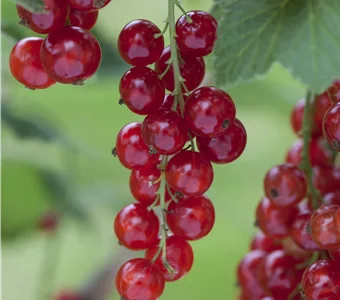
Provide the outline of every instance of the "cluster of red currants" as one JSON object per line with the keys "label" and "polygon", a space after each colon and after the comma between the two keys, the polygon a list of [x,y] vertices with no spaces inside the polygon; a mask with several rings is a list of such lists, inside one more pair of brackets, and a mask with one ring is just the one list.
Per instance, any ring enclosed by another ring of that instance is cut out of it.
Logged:
{"label": "cluster of red currants", "polygon": [[[264,181],[264,188],[265,196],[258,205],[256,212],[256,224],[260,229],[253,238],[251,244],[251,251],[241,260],[237,271],[238,283],[241,288],[240,300],[295,300],[299,299],[314,300],[324,299],[333,300],[340,299],[340,167],[336,166],[334,152],[330,146],[339,152],[340,130],[340,81],[335,81],[327,91],[315,98],[308,117],[311,127],[309,141],[305,151],[302,137],[306,120],[304,116],[305,100],[298,101],[291,114],[291,124],[294,131],[301,139],[295,142],[288,152],[285,163],[274,167],[267,172]],[[309,157],[311,173],[308,177],[303,155],[303,151],[307,152]]]}
{"label": "cluster of red currants", "polygon": [[101,48],[96,38],[89,31],[96,23],[98,16],[98,10],[109,4],[110,0],[70,0],[66,1],[62,0],[44,0],[45,6],[45,11],[41,13],[33,13],[18,4],[16,9],[21,20],[19,23],[29,28],[33,31],[40,34],[47,34],[46,38],[31,37],[25,38],[16,43],[11,52],[9,60],[10,70],[14,78],[27,87],[31,89],[45,89],[56,83],[80,85],[95,73],[100,65],[101,59]]}
{"label": "cluster of red currants", "polygon": [[[215,220],[214,205],[204,193],[211,187],[214,175],[212,163],[230,163],[240,156],[246,145],[246,132],[241,122],[235,118],[236,111],[232,98],[225,92],[215,87],[199,87],[204,77],[205,69],[204,56],[211,54],[217,35],[217,22],[208,12],[198,11],[191,11],[179,18],[175,24],[168,23],[170,34],[170,47],[164,47],[163,32],[154,24],[147,20],[133,20],[122,29],[118,39],[118,48],[123,59],[134,67],[124,74],[120,82],[120,103],[124,103],[133,113],[146,116],[142,123],[134,122],[123,127],[118,134],[113,154],[118,157],[122,165],[131,170],[130,183],[130,190],[136,202],[125,207],[119,212],[114,221],[114,231],[121,245],[131,250],[145,250],[145,258],[135,258],[123,264],[116,275],[116,287],[123,300],[157,300],[163,292],[165,281],[174,281],[180,279],[190,271],[193,263],[193,251],[189,242],[201,239],[211,231]],[[153,210],[160,205],[161,223]],[[155,70],[146,66],[155,63]],[[199,151],[195,151],[195,139]],[[172,93],[166,95],[165,89]]]}

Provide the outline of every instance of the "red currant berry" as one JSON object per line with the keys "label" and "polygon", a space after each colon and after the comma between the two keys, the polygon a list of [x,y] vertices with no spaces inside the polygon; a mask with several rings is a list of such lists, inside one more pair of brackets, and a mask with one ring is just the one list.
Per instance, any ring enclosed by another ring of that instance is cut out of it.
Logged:
{"label": "red currant berry", "polygon": [[223,134],[217,137],[210,138],[208,137],[197,137],[197,146],[199,150],[204,156],[204,157],[212,162],[217,163],[229,163],[237,159],[243,152],[246,146],[247,140],[247,136],[246,131],[242,123],[236,118]]}
{"label": "red currant berry", "polygon": [[185,122],[176,112],[172,111],[159,110],[156,112],[148,115],[144,120],[142,124],[142,135],[144,140],[148,145],[152,147],[161,154],[171,155],[176,153],[180,151],[183,147],[187,141],[188,137],[188,130]]}
{"label": "red currant berry", "polygon": [[162,32],[155,24],[150,21],[146,20],[133,20],[126,25],[122,30],[119,35],[118,40],[118,49],[121,56],[128,64],[135,66],[144,66],[155,63],[160,57],[162,53],[164,46],[164,40],[163,35],[158,35]]}
{"label": "red currant berry", "polygon": [[336,151],[340,152],[340,102],[339,102],[335,104],[327,111],[327,112],[324,117],[323,124],[323,132],[329,143],[332,147]]}
{"label": "red currant berry", "polygon": [[45,6],[45,11],[42,13],[33,13],[29,11],[20,5],[16,5],[18,14],[21,20],[19,23],[29,28],[33,31],[37,33],[44,34],[48,34],[59,29],[63,28],[68,16],[69,8],[66,1],[61,0],[44,0]]}
{"label": "red currant berry", "polygon": [[214,87],[203,87],[194,91],[188,98],[185,105],[184,117],[190,129],[198,136],[215,137],[223,134],[234,120],[235,118],[236,111],[234,103],[230,96],[226,92]]}
{"label": "red currant berry", "polygon": [[173,156],[168,163],[165,172],[166,180],[171,188],[185,195],[192,196],[197,195],[201,195],[207,191],[210,187],[212,183],[214,175],[213,169],[211,163],[203,157],[202,153],[191,151],[181,151]]}
{"label": "red currant berry", "polygon": [[302,263],[305,262],[312,257],[312,254],[313,252],[305,250],[296,244],[294,240],[290,237],[286,238],[282,241],[282,243],[284,252],[288,255],[292,256],[297,260]]}
{"label": "red currant berry", "polygon": [[339,189],[332,192],[328,193],[323,196],[323,204],[330,205],[332,204],[340,206],[340,189]]}
{"label": "red currant berry", "polygon": [[313,181],[314,187],[320,191],[321,195],[324,195],[328,193],[333,192],[339,189],[340,183],[340,168],[324,167],[314,167],[313,170]]}
{"label": "red currant berry", "polygon": [[157,241],[160,226],[159,221],[156,215],[153,210],[148,210],[148,208],[140,203],[131,204],[122,209],[117,215],[114,222],[114,230],[119,241],[122,245],[131,250],[141,250],[146,249],[154,245]]}
{"label": "red currant berry", "polygon": [[[165,110],[172,110],[172,109],[175,99],[174,95],[168,94],[166,96],[165,94],[164,100],[160,108],[160,109]],[[176,110],[179,115],[181,115],[180,105],[177,102],[177,106]],[[185,95],[183,95],[183,99],[185,103],[187,99],[187,96]]]}
{"label": "red currant berry", "polygon": [[340,102],[340,79],[337,80],[336,79],[328,89],[327,91],[331,99],[334,103],[336,102]]}
{"label": "red currant berry", "polygon": [[98,18],[98,14],[99,14],[98,10],[84,11],[73,9],[70,10],[69,18],[71,25],[74,26],[82,28],[88,30],[92,29],[96,23]]}
{"label": "red currant berry", "polygon": [[184,14],[179,18],[176,24],[177,43],[179,48],[180,52],[186,55],[194,56],[199,57],[205,56],[209,54],[213,51],[214,44],[217,38],[217,30],[218,24],[215,18],[208,13],[203,11],[189,11],[187,15],[191,18],[192,22],[188,22],[187,18]]}
{"label": "red currant berry", "polygon": [[157,300],[162,295],[164,288],[165,284],[164,277],[160,269],[154,264],[146,259],[140,258],[136,258],[128,261],[122,265],[117,273],[116,278],[116,286],[117,290],[121,297],[127,300]]}
{"label": "red currant berry", "polygon": [[43,69],[40,57],[40,49],[44,39],[39,38],[31,37],[23,39],[16,44],[13,48],[10,54],[9,63],[10,70],[14,78],[27,87],[31,89],[41,89],[48,88],[56,82],[49,77]]}
{"label": "red currant berry", "polygon": [[81,295],[74,291],[64,291],[60,293],[53,299],[58,300],[81,300]]}
{"label": "red currant berry", "polygon": [[254,236],[252,239],[250,249],[253,250],[261,250],[265,252],[269,253],[273,251],[282,249],[282,246],[280,242],[270,237],[265,235],[262,231],[259,230]]}
{"label": "red currant berry", "polygon": [[78,27],[65,27],[60,30],[52,33],[47,36],[44,41],[41,48],[41,58],[42,64],[46,72],[50,77],[58,82],[68,84],[82,84],[84,80],[88,79],[95,73],[99,66],[101,61],[101,49],[99,44],[95,37],[89,32]]}
{"label": "red currant berry", "polygon": [[264,197],[259,204],[256,211],[256,222],[260,229],[262,230],[264,234],[273,238],[281,238],[285,237],[289,235],[291,226],[298,212],[298,210],[294,207],[290,207],[286,208],[280,207],[275,206],[268,198]]}
{"label": "red currant berry", "polygon": [[158,77],[157,73],[149,68],[145,67],[134,67],[125,73],[121,79],[119,88],[121,97],[130,110],[137,114],[144,115],[157,111],[162,104],[164,99],[165,93],[164,87]]}
{"label": "red currant berry", "polygon": [[[203,57],[197,57],[190,56],[182,58],[183,62],[180,66],[180,71],[181,77],[185,80],[184,82],[188,90],[191,91],[197,88],[202,82],[204,78],[205,72],[205,63]],[[171,55],[170,45],[164,49],[162,55],[156,63],[154,68],[159,75],[164,74],[167,68]],[[167,90],[172,91],[174,90],[174,73],[172,65],[170,68],[162,78],[163,85]]]}
{"label": "red currant berry", "polygon": [[322,249],[335,249],[340,247],[340,235],[337,231],[335,219],[335,214],[339,206],[335,205],[324,205],[315,211],[312,216],[310,221],[311,235],[316,244]]}
{"label": "red currant berry", "polygon": [[[335,221],[335,222],[337,233],[340,240],[340,206],[338,206],[338,209],[336,213],[335,211],[335,217],[334,215]],[[340,246],[339,247],[340,249]]]}
{"label": "red currant berry", "polygon": [[264,190],[267,197],[272,201],[275,206],[282,207],[289,207],[297,205],[306,196],[307,190],[307,184],[304,172],[298,168],[290,164],[283,164],[274,167],[269,170],[266,175],[264,181]]}
{"label": "red currant berry", "polygon": [[158,164],[159,160],[159,154],[149,154],[150,150],[144,141],[141,135],[141,123],[136,122],[125,125],[120,131],[117,137],[116,143],[116,147],[114,150],[114,152],[118,157],[123,166],[129,169],[145,169],[152,168]]}
{"label": "red currant berry", "polygon": [[39,218],[38,223],[37,225],[40,230],[46,232],[55,232],[56,229],[59,224],[60,218],[59,214],[53,211],[52,212],[48,212],[44,214]]}
{"label": "red currant berry", "polygon": [[169,228],[174,234],[187,240],[197,240],[202,238],[206,236],[210,232],[213,227],[215,219],[215,214],[214,207],[212,203],[204,194],[200,196],[196,196],[186,197],[182,199],[177,203],[174,201],[171,202],[168,208],[167,221]]}
{"label": "red currant berry", "polygon": [[328,250],[329,255],[333,258],[332,259],[339,261],[340,261],[340,247],[334,250]]}
{"label": "red currant berry", "polygon": [[[159,254],[156,260],[155,259],[155,264],[161,269],[165,279],[165,281],[174,281],[178,280],[182,278],[190,271],[193,264],[194,256],[193,251],[191,245],[187,241],[180,237],[173,235],[168,237],[166,241],[166,257],[167,261],[174,271],[171,277],[168,270],[164,266],[162,259],[162,250]],[[159,243],[146,250],[145,254],[145,258],[150,260],[154,259],[159,249]]]}
{"label": "red currant berry", "polygon": [[314,118],[314,122],[319,130],[321,134],[322,132],[322,125],[324,117],[324,116],[328,110],[332,105],[332,102],[327,91],[316,97],[315,101],[315,105],[314,109],[315,113]]}
{"label": "red currant berry", "polygon": [[68,0],[68,2],[71,7],[72,8],[78,10],[83,10],[88,11],[97,10],[102,8],[106,6],[111,0]]}
{"label": "red currant berry", "polygon": [[318,260],[308,267],[305,271],[303,275],[302,282],[302,289],[305,297],[308,299],[318,300],[325,299],[333,300],[340,299],[340,262],[336,261],[328,260]]}

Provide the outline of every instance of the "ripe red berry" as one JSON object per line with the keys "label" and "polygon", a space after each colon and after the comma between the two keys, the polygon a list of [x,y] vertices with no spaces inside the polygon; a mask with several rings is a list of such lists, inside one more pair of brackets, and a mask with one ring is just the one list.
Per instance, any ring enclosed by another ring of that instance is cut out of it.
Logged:
{"label": "ripe red berry", "polygon": [[117,273],[116,278],[116,286],[117,290],[121,297],[127,300],[133,299],[134,300],[157,300],[162,294],[164,289],[165,283],[163,275],[160,269],[154,264],[146,259],[140,258],[136,258],[128,261],[122,265]]}
{"label": "ripe red berry", "polygon": [[181,151],[173,156],[168,163],[165,172],[166,180],[171,188],[185,195],[192,196],[197,195],[201,195],[207,191],[210,187],[212,183],[214,175],[213,169],[211,163],[203,157],[202,153],[191,151]]}
{"label": "ripe red berry", "polygon": [[149,154],[149,148],[144,141],[141,135],[141,123],[137,122],[127,124],[121,129],[117,136],[116,145],[114,152],[118,157],[123,166],[129,169],[145,169],[152,168],[159,163],[159,154]]}
{"label": "ripe red berry", "polygon": [[27,87],[31,89],[41,89],[48,88],[56,82],[48,76],[48,75],[43,69],[40,57],[40,49],[44,39],[32,37],[20,40],[12,49],[10,54],[9,63],[10,70],[14,78]]}
{"label": "ripe red berry", "polygon": [[322,249],[335,249],[340,247],[340,235],[337,231],[335,219],[335,214],[339,206],[335,205],[323,205],[313,213],[310,221],[311,235],[316,244]]}
{"label": "ripe red berry", "polygon": [[155,150],[161,154],[169,155],[174,154],[180,151],[183,147],[187,141],[188,137],[188,130],[185,121],[174,111],[158,110],[157,112],[149,114],[144,120],[142,124],[142,135],[144,140],[148,145],[153,147]]}
{"label": "ripe red berry", "polygon": [[230,96],[225,92],[215,87],[207,87],[207,86],[198,89],[191,93],[186,102],[185,106],[184,117],[187,122],[189,129],[199,136],[214,137],[221,135],[226,131],[230,124],[234,121],[236,112],[234,103]]}
{"label": "ripe red berry", "polygon": [[53,299],[56,300],[81,300],[82,298],[80,294],[74,291],[64,291],[60,293]]}
{"label": "ripe red berry", "polygon": [[217,30],[218,24],[215,18],[208,13],[203,11],[189,11],[187,14],[193,22],[189,23],[185,15],[182,15],[178,20],[176,24],[176,31],[177,37],[176,39],[180,52],[186,55],[201,57],[210,54],[213,50],[214,45],[217,38]]}
{"label": "ripe red berry", "polygon": [[340,183],[340,168],[326,167],[314,167],[313,170],[313,181],[314,187],[320,191],[321,195],[324,195],[328,193],[333,192],[339,189]]}
{"label": "ripe red berry", "polygon": [[100,9],[106,6],[111,0],[68,0],[68,2],[71,8],[79,10],[89,11],[96,10]]}
{"label": "ripe red berry", "polygon": [[305,262],[312,257],[313,252],[309,251],[306,250],[297,245],[294,240],[290,237],[289,237],[282,240],[283,249],[286,254],[292,256],[301,263]]}
{"label": "ripe red berry", "polygon": [[340,79],[336,79],[328,89],[327,91],[329,95],[329,96],[334,103],[336,102],[340,102]]}
{"label": "ripe red berry", "polygon": [[165,96],[165,91],[163,86],[156,72],[146,67],[134,67],[125,73],[121,79],[119,89],[121,97],[130,110],[137,114],[144,115],[157,111],[162,104]]}
{"label": "ripe red berry", "polygon": [[44,41],[41,48],[41,59],[43,67],[50,77],[58,82],[68,84],[82,84],[84,80],[90,78],[97,70],[101,61],[101,49],[99,44],[95,37],[89,32],[78,27],[65,27],[57,31],[49,34]]}
{"label": "ripe red berry", "polygon": [[307,184],[305,175],[303,171],[296,167],[290,164],[284,164],[273,167],[269,170],[266,175],[264,181],[264,190],[267,197],[272,201],[275,206],[282,207],[289,207],[297,205],[306,196],[307,190]]}
{"label": "ripe red berry", "polygon": [[[197,88],[202,82],[204,78],[205,72],[205,63],[203,57],[197,57],[189,56],[187,57],[183,56],[182,58],[183,62],[180,66],[180,71],[181,77],[185,80],[184,82],[188,90],[191,91]],[[155,69],[159,75],[164,74],[167,68],[171,55],[170,45],[164,49],[162,54],[155,64]],[[172,65],[170,68],[162,78],[162,82],[165,88],[170,91],[174,91],[174,73]]]}
{"label": "ripe red berry", "polygon": [[60,0],[44,0],[45,6],[45,11],[42,13],[33,13],[21,6],[17,4],[17,12],[21,20],[19,23],[29,28],[33,31],[37,33],[44,34],[48,34],[54,31],[56,31],[64,27],[66,21],[69,13],[69,8],[66,1]]}
{"label": "ripe red berry", "polygon": [[[160,108],[160,109],[167,110],[172,110],[172,107],[174,103],[175,99],[174,95],[170,94],[166,94],[164,98],[163,102]],[[181,115],[181,112],[179,103],[177,103],[177,107],[176,110],[179,115]],[[186,102],[187,98],[186,94],[185,96],[184,94],[183,97],[184,102]]]}
{"label": "ripe red berry", "polygon": [[323,203],[327,205],[331,205],[332,204],[340,206],[340,189],[339,189],[332,192],[328,193],[323,196]]}
{"label": "ripe red berry", "polygon": [[260,229],[253,237],[251,243],[250,249],[253,250],[261,250],[265,252],[269,253],[273,251],[282,249],[282,245],[281,245],[280,241],[274,239],[270,237],[265,235]]}
{"label": "ripe red berry", "polygon": [[223,134],[217,137],[210,138],[197,136],[197,146],[199,150],[204,156],[204,157],[212,162],[221,164],[224,163],[229,163],[237,159],[243,152],[246,146],[247,140],[247,136],[246,131],[242,123],[236,118]]}
{"label": "ripe red berry", "polygon": [[336,211],[334,216],[335,220],[336,230],[339,238],[340,240],[340,206],[338,206],[338,210]]}
{"label": "ripe red berry", "polygon": [[[167,261],[174,271],[171,276],[168,271],[164,266],[162,259],[162,250],[155,261],[155,264],[161,269],[165,279],[165,281],[174,281],[178,280],[182,278],[190,271],[193,264],[194,256],[193,251],[191,245],[187,241],[180,237],[173,235],[168,237],[166,241],[166,257]],[[159,243],[150,248],[146,250],[145,254],[145,258],[151,260],[155,257],[158,252],[159,248]]]}
{"label": "ripe red berry", "polygon": [[117,215],[114,222],[114,230],[117,237],[120,243],[125,247],[131,250],[141,250],[146,249],[154,245],[157,241],[160,226],[158,218],[152,209],[150,210],[145,206],[139,203],[134,203],[136,204],[131,204],[122,209]]}
{"label": "ripe red berry", "polygon": [[305,271],[303,275],[302,282],[302,289],[306,299],[326,299],[333,300],[340,299],[340,262],[331,260],[318,260],[308,267]]}
{"label": "ripe red berry", "polygon": [[118,49],[121,56],[128,64],[135,66],[144,66],[152,64],[158,60],[162,53],[164,46],[164,40],[163,35],[156,37],[155,36],[161,33],[160,29],[153,23],[151,21],[139,19],[140,20],[134,20],[128,23],[122,30],[119,35],[118,40]]}
{"label": "ripe red berry", "polygon": [[340,262],[340,246],[339,248],[332,250],[328,250],[328,252],[332,259],[336,260]]}
{"label": "ripe red berry", "polygon": [[282,238],[288,236],[290,233],[291,224],[292,224],[298,212],[298,210],[294,207],[282,208],[284,207],[276,207],[268,198],[264,197],[258,205],[256,212],[256,220],[257,224],[264,234],[273,238]]}
{"label": "ripe red berry", "polygon": [[327,140],[334,150],[340,152],[340,102],[334,104],[327,112],[324,117],[323,124],[323,131],[324,135],[327,139]]}
{"label": "ripe red berry", "polygon": [[72,26],[74,26],[82,28],[88,30],[92,29],[96,23],[98,18],[98,14],[99,14],[98,10],[84,11],[73,9],[71,9],[69,15],[69,19]]}
{"label": "ripe red berry", "polygon": [[314,114],[314,123],[320,133],[322,133],[322,127],[323,119],[325,114],[331,106],[332,104],[331,98],[330,100],[327,90],[325,92],[316,97],[315,101]]}
{"label": "ripe red berry", "polygon": [[169,228],[174,234],[187,240],[197,240],[202,238],[208,234],[213,227],[215,219],[215,214],[214,207],[211,201],[204,195],[199,196],[195,196],[185,197],[177,203],[174,201],[171,202],[168,208],[167,221]]}
{"label": "ripe red berry", "polygon": [[60,221],[60,217],[58,213],[53,211],[51,211],[44,214],[39,218],[38,223],[37,225],[40,230],[46,232],[55,232]]}

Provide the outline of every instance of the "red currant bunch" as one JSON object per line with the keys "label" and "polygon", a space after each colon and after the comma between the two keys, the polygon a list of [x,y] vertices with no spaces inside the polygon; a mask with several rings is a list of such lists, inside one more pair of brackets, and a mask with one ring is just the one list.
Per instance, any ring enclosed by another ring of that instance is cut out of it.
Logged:
{"label": "red currant bunch", "polygon": [[[121,79],[119,89],[121,98],[119,102],[136,114],[145,116],[143,122],[133,122],[126,125],[119,131],[113,151],[123,166],[131,170],[129,186],[135,202],[121,209],[114,221],[114,230],[120,244],[131,250],[145,250],[145,257],[132,259],[121,266],[116,277],[116,287],[123,300],[157,300],[163,293],[165,282],[177,280],[184,277],[190,270],[193,264],[194,256],[190,243],[207,236],[212,229],[215,221],[215,210],[212,202],[206,194],[213,182],[214,174],[212,163],[225,164],[236,160],[244,151],[247,141],[246,131],[241,121],[236,118],[236,108],[230,95],[221,89],[210,86],[201,86],[205,73],[205,63],[203,57],[212,52],[217,35],[217,21],[209,14],[202,11],[194,11],[186,13],[175,22],[173,2],[170,8],[165,30],[161,31],[156,25],[147,20],[134,20],[127,24],[120,33],[118,40],[118,47],[121,57],[133,67],[125,73]],[[168,28],[170,35],[170,45],[165,47],[163,35]],[[305,178],[300,174],[296,174],[303,185]],[[159,218],[153,210],[160,206]],[[299,193],[306,193],[304,185]],[[149,65],[155,64],[154,71]],[[294,204],[301,199],[293,199]],[[165,89],[172,93],[166,95]]]}

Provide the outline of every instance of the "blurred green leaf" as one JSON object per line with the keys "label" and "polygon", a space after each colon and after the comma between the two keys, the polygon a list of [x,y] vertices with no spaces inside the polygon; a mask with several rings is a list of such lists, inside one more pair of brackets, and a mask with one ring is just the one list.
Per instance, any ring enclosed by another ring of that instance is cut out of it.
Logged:
{"label": "blurred green leaf", "polygon": [[340,60],[335,53],[340,53],[340,6],[338,0],[293,0],[275,0],[271,1],[263,0],[254,1],[250,0],[215,0],[214,12],[219,21],[219,38],[216,45],[215,56],[215,67],[217,84],[232,84],[239,81],[251,79],[256,76],[266,73],[275,61],[281,62],[286,68],[290,69],[293,75],[316,92],[322,92],[332,80],[339,76]]}
{"label": "blurred green leaf", "polygon": [[45,11],[45,6],[46,6],[43,0],[15,0],[16,4],[17,4],[27,9],[28,11],[36,13],[44,13]]}

